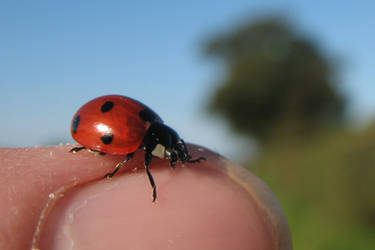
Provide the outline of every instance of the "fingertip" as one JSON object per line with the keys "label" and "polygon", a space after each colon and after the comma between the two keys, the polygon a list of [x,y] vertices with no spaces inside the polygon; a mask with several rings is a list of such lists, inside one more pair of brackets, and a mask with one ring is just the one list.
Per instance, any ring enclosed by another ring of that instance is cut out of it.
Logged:
{"label": "fingertip", "polygon": [[[155,249],[164,249],[171,247],[178,249],[222,249],[292,249],[289,228],[279,203],[276,198],[264,183],[248,171],[207,149],[193,145],[187,145],[194,158],[205,157],[206,161],[179,166],[174,170],[170,168],[168,161],[153,159],[151,170],[157,184],[158,198],[152,203],[152,191],[143,168],[144,152],[138,152],[134,158],[120,174],[111,180],[104,180],[104,175],[110,171],[122,157],[106,156],[84,152],[76,154],[69,153],[72,145],[58,147],[17,149],[4,149],[0,151],[2,162],[1,174],[6,177],[5,186],[0,193],[3,201],[0,207],[8,222],[1,232],[9,232],[9,241],[0,244],[5,249],[24,249],[29,246],[35,229],[42,233],[36,239],[43,234],[42,241],[35,241],[35,248],[40,245],[58,247],[59,239],[66,239],[67,233],[75,237],[73,242],[77,244],[81,243],[82,249],[94,249],[101,242],[108,244],[134,244],[147,249],[147,243],[152,243]],[[13,188],[16,196],[8,195]],[[66,245],[60,245],[61,249],[65,249]]]}
{"label": "fingertip", "polygon": [[171,170],[167,161],[158,161],[152,164],[152,171],[158,187],[158,199],[152,203],[151,189],[144,172],[139,169],[133,172],[117,176],[110,181],[100,181],[75,188],[67,193],[48,218],[40,243],[46,249],[66,249],[67,242],[73,243],[83,249],[100,249],[105,246],[114,248],[128,246],[137,247],[141,249],[165,249],[172,246],[177,249],[291,249],[289,229],[277,200],[266,186],[252,174],[213,152],[200,147],[190,145],[191,152],[207,159],[203,162],[182,167],[178,166],[175,170]]}

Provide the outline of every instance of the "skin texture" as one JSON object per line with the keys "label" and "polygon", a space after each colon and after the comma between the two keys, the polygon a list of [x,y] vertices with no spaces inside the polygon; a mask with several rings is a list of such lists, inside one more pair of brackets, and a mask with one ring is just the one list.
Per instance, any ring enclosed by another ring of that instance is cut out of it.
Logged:
{"label": "skin texture", "polygon": [[167,160],[153,159],[151,169],[157,186],[158,198],[154,204],[151,200],[151,189],[143,165],[144,152],[137,151],[132,161],[111,180],[106,180],[102,177],[112,170],[116,163],[124,158],[120,156],[103,156],[86,151],[75,154],[67,152],[74,146],[64,146],[11,149],[5,148],[0,149],[0,213],[2,218],[0,224],[0,249],[101,249],[266,249],[292,249],[288,224],[276,198],[264,183],[248,171],[232,163],[211,151],[192,145],[188,145],[192,156],[206,156],[207,161],[197,164],[177,165],[176,169],[172,169]]}

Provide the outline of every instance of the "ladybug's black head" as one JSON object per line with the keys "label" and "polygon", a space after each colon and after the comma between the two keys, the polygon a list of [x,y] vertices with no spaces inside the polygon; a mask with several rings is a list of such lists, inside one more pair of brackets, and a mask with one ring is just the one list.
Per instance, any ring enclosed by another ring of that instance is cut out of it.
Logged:
{"label": "ladybug's black head", "polygon": [[182,163],[190,161],[191,157],[184,142],[173,129],[161,123],[153,123],[148,130],[144,138],[143,143],[144,148],[146,153],[150,154],[155,157],[161,158],[165,158],[170,160],[172,166],[174,166],[174,163],[178,161],[182,162]]}
{"label": "ladybug's black head", "polygon": [[170,164],[173,168],[176,161],[180,161],[182,163],[186,162],[189,163],[194,163],[199,162],[202,160],[206,160],[206,158],[204,157],[200,157],[195,159],[191,159],[191,156],[188,151],[186,145],[182,139],[178,139],[174,145],[169,149],[166,150],[165,158],[170,159]]}
{"label": "ladybug's black head", "polygon": [[191,157],[187,149],[186,145],[182,139],[179,139],[171,148],[166,150],[165,158],[166,156],[166,158],[171,160],[171,164],[173,167],[174,162],[179,161],[180,161],[183,163],[189,161]]}

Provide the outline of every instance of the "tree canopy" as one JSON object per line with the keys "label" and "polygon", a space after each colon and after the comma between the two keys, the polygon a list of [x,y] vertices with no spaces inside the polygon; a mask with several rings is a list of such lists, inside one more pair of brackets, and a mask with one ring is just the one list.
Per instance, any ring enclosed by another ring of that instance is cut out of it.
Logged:
{"label": "tree canopy", "polygon": [[220,34],[208,41],[204,49],[206,55],[220,60],[225,64],[226,74],[219,84],[209,106],[210,110],[225,117],[233,128],[237,131],[260,140],[265,140],[276,131],[280,132],[284,128],[292,128],[296,133],[305,134],[342,120],[344,111],[345,101],[338,91],[336,73],[332,62],[327,59],[315,43],[296,31],[290,24],[280,17],[269,17],[245,23],[231,31]]}

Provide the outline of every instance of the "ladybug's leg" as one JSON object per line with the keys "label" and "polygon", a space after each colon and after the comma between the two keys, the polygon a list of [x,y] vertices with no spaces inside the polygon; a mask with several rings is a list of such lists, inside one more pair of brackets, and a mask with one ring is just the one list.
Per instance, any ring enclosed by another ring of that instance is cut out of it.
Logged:
{"label": "ladybug's leg", "polygon": [[79,151],[84,150],[82,149],[86,149],[86,147],[82,146],[80,147],[76,147],[72,148],[69,152],[76,153]]}
{"label": "ladybug's leg", "polygon": [[69,152],[76,153],[79,151],[84,150],[88,150],[89,152],[96,153],[100,155],[105,155],[105,153],[103,152],[98,151],[84,147],[85,146],[80,146],[82,147],[76,147],[72,148]]}
{"label": "ladybug's leg", "polygon": [[152,201],[155,202],[157,197],[156,186],[152,175],[149,169],[149,166],[151,162],[152,156],[152,154],[147,152],[146,152],[145,156],[145,160],[144,164],[146,172],[148,176],[150,184],[151,184],[153,193],[152,194]]}
{"label": "ladybug's leg", "polygon": [[170,161],[170,165],[174,170],[176,167],[175,163],[178,161],[175,159]]}
{"label": "ladybug's leg", "polygon": [[185,162],[191,163],[195,163],[199,162],[203,160],[205,161],[207,159],[204,157],[200,157],[196,159],[190,159]]}
{"label": "ladybug's leg", "polygon": [[105,155],[106,153],[99,151],[90,149],[86,149],[90,152],[95,153],[101,155]]}
{"label": "ladybug's leg", "polygon": [[134,155],[134,153],[131,153],[127,155],[126,158],[117,164],[116,163],[115,169],[114,171],[105,175],[104,178],[109,179],[110,179],[118,172],[120,168],[124,166],[125,163],[131,160]]}

